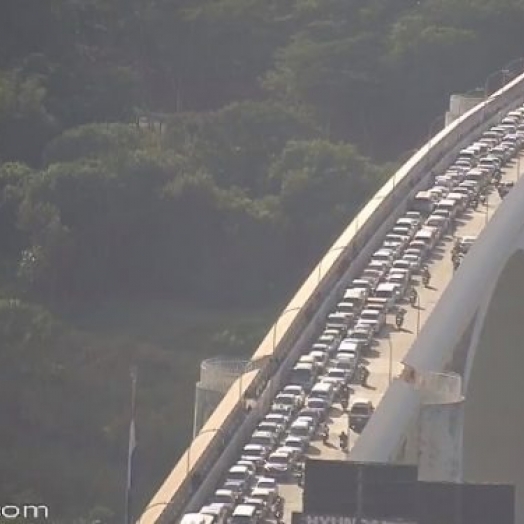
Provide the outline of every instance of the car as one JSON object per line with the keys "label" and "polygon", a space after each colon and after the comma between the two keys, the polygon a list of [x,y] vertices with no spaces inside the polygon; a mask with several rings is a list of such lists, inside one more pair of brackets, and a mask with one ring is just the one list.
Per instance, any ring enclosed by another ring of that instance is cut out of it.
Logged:
{"label": "car", "polygon": [[[299,399],[299,403],[301,406],[304,402],[306,394],[302,386],[296,385],[286,385],[282,391],[283,394],[290,394],[295,396]],[[313,351],[309,353],[311,354]]]}
{"label": "car", "polygon": [[[372,286],[373,291],[375,290],[380,281],[381,277],[381,275],[379,271],[371,269],[367,269],[365,270],[364,270],[361,276],[362,279],[369,281]],[[338,307],[337,305],[337,310],[341,310]]]}
{"label": "car", "polygon": [[353,342],[358,342],[363,345],[364,348],[367,349],[371,346],[373,339],[373,333],[371,328],[367,325],[363,325],[359,326],[357,324],[354,329],[348,332],[346,339]]}
{"label": "car", "polygon": [[238,503],[243,496],[248,492],[249,488],[247,484],[240,481],[228,480],[226,479],[220,489],[228,490],[232,492],[235,498],[235,503]]}
{"label": "car", "polygon": [[237,466],[242,466],[247,467],[252,474],[254,479],[256,472],[257,474],[257,466],[253,461],[249,460],[247,460],[241,457],[235,464]]}
{"label": "car", "polygon": [[392,252],[393,255],[391,263],[402,254],[404,247],[403,243],[395,240],[385,240],[382,245],[381,249],[386,249]]}
{"label": "car", "polygon": [[199,512],[201,513],[185,513],[179,521],[179,524],[215,524],[215,520],[214,516],[205,513]]}
{"label": "car", "polygon": [[403,268],[398,267],[394,268],[391,268],[391,269],[388,275],[388,281],[392,275],[400,275],[404,280],[406,285],[409,285],[411,281],[411,271],[409,267],[407,268]]}
{"label": "car", "polygon": [[378,311],[370,309],[366,309],[360,314],[359,324],[369,324],[372,328],[375,335],[380,334],[384,327],[386,323],[386,315]]}
{"label": "car", "polygon": [[272,404],[270,408],[270,413],[275,414],[280,414],[290,419],[294,416],[294,412],[291,406],[286,405],[282,404]]}
{"label": "car", "polygon": [[379,274],[381,279],[384,276],[387,271],[388,267],[388,263],[378,260],[370,260],[365,269],[366,270],[370,270],[377,271]]}
{"label": "car", "polygon": [[445,217],[438,215],[433,215],[429,216],[425,223],[425,225],[437,228],[440,232],[440,236],[444,235],[449,229],[449,219]]}
{"label": "car", "polygon": [[413,270],[411,263],[407,260],[403,258],[401,258],[396,260],[393,264],[392,269],[401,269],[407,271],[407,272],[410,277]]}
{"label": "car", "polygon": [[284,428],[287,428],[290,422],[291,418],[288,416],[284,414],[280,413],[271,412],[267,414],[263,420],[264,421],[275,423]]}
{"label": "car", "polygon": [[316,383],[311,392],[306,402],[306,406],[310,407],[311,405],[310,400],[314,398],[319,398],[326,401],[330,405],[333,403],[335,396],[334,386],[332,385],[326,384],[320,381]]}
{"label": "car", "polygon": [[275,434],[278,439],[282,435],[286,428],[282,425],[273,421],[268,421],[264,419],[257,425],[256,431],[266,431]]}
{"label": "car", "polygon": [[395,253],[393,250],[381,248],[372,255],[371,260],[379,261],[385,263],[388,269],[392,264],[395,258]]}
{"label": "car", "polygon": [[230,509],[224,504],[209,504],[201,508],[199,513],[205,515],[209,515],[213,517],[212,524],[227,524],[227,521],[230,514]]}
{"label": "car", "polygon": [[409,241],[410,241],[410,236],[408,235],[401,235],[390,232],[386,236],[384,240],[384,241],[393,242],[399,243],[401,245],[401,249],[404,249]]}
{"label": "car", "polygon": [[[247,516],[243,519],[240,519],[236,522],[246,524],[266,521],[265,520],[270,516],[270,508],[266,504],[264,500],[252,497],[253,496],[246,496],[242,501],[242,506],[251,507],[255,508],[254,516],[255,520]],[[236,520],[232,518],[230,523],[234,524]]]}
{"label": "car", "polygon": [[226,481],[239,482],[248,487],[250,487],[253,480],[253,472],[246,466],[233,465],[228,471],[226,475]]}
{"label": "car", "polygon": [[391,311],[395,306],[400,297],[397,283],[388,282],[380,285],[377,289],[375,295],[375,299],[379,299],[383,301],[385,305],[387,311]]}
{"label": "car", "polygon": [[371,417],[374,412],[374,407],[371,401],[367,399],[363,398],[355,398],[351,404],[349,412],[349,422],[350,428],[357,432],[361,432]]}
{"label": "car", "polygon": [[321,398],[317,397],[312,397],[307,399],[306,403],[306,407],[299,412],[299,416],[312,417],[310,418],[316,419],[316,427],[321,422],[325,420],[328,414],[331,407],[331,403],[326,399]]}
{"label": "car", "polygon": [[342,337],[347,331],[354,323],[354,313],[334,312],[329,314],[326,320],[326,327],[329,328],[338,330]]}
{"label": "car", "polygon": [[213,495],[210,500],[210,504],[222,504],[228,508],[228,510],[232,510],[236,504],[237,498],[234,492],[229,489],[217,489]]}
{"label": "car", "polygon": [[353,302],[349,301],[345,301],[343,300],[337,304],[334,311],[336,313],[340,313],[348,315],[352,315],[354,322],[354,319],[357,315],[358,314],[356,306]]}
{"label": "car", "polygon": [[332,362],[332,367],[336,369],[341,369],[345,370],[348,374],[348,381],[351,381],[355,375],[358,365],[358,361],[356,358],[347,356],[343,354],[338,357]]}
{"label": "car", "polygon": [[452,221],[453,215],[449,210],[445,209],[438,209],[434,211],[434,213],[430,216],[440,216],[446,218],[450,223],[451,219]]}
{"label": "car", "polygon": [[289,476],[295,471],[298,461],[298,455],[296,450],[292,448],[281,447],[269,456],[264,467],[266,474],[276,476]]}
{"label": "car", "polygon": [[284,447],[288,447],[297,450],[297,459],[302,460],[307,452],[309,448],[309,440],[301,437],[290,435],[285,440],[283,444]]}
{"label": "car", "polygon": [[355,279],[350,283],[349,288],[350,289],[366,289],[367,291],[368,296],[372,293],[373,289],[372,285],[369,281],[365,279],[360,278],[359,279]]}
{"label": "car", "polygon": [[357,342],[353,340],[348,339],[344,339],[340,344],[335,357],[336,359],[342,356],[344,356],[355,359],[357,361],[360,359],[362,350],[362,343]]}
{"label": "car", "polygon": [[409,241],[414,235],[416,231],[417,230],[413,227],[400,226],[396,225],[391,231],[392,234],[400,235],[406,237],[407,237]]}
{"label": "car", "polygon": [[293,394],[285,393],[279,393],[273,400],[274,405],[284,405],[292,407],[292,412],[296,412],[301,406],[301,400],[299,396]]}
{"label": "car", "polygon": [[463,253],[467,253],[476,240],[478,238],[475,236],[464,236],[459,239],[459,244],[460,248]]}
{"label": "car", "polygon": [[[417,211],[409,211],[404,214],[403,218],[411,219],[415,222],[417,226],[421,224],[423,219],[422,215],[423,214]],[[398,219],[397,222],[398,224]]]}
{"label": "car", "polygon": [[241,460],[249,461],[253,463],[258,467],[260,467],[268,456],[268,448],[259,444],[246,444],[241,453]]}
{"label": "car", "polygon": [[270,513],[273,513],[275,508],[279,503],[279,498],[277,494],[272,490],[267,489],[263,488],[255,487],[250,494],[250,498],[263,501],[266,507],[269,509]]}
{"label": "car", "polygon": [[335,346],[342,338],[338,330],[326,328],[318,338],[317,343],[324,343],[330,345],[330,347]]}
{"label": "car", "polygon": [[327,352],[323,351],[312,351],[308,354],[313,358],[314,358],[320,372],[323,372],[329,360],[329,355]]}
{"label": "car", "polygon": [[298,417],[291,425],[289,429],[289,436],[299,437],[305,439],[309,443],[315,431],[314,425],[311,419],[307,418]]}
{"label": "car", "polygon": [[262,476],[257,479],[255,484],[254,489],[265,489],[272,492],[277,496],[279,496],[279,488],[278,484],[274,478]]}
{"label": "car", "polygon": [[273,433],[266,431],[255,431],[252,435],[249,444],[256,444],[260,445],[264,447],[270,451],[274,449],[277,444],[277,436]]}
{"label": "car", "polygon": [[348,369],[337,367],[333,367],[327,370],[327,374],[321,378],[322,382],[327,383],[332,383],[338,391],[345,385],[349,382],[350,375],[350,371]]}
{"label": "car", "polygon": [[309,391],[315,382],[317,374],[317,370],[315,364],[296,364],[290,372],[287,381],[289,385],[298,385],[302,387],[307,392]]}
{"label": "car", "polygon": [[416,273],[420,271],[422,265],[422,261],[421,257],[415,254],[409,253],[404,253],[402,260],[404,260],[410,264],[412,272]]}
{"label": "car", "polygon": [[253,505],[247,504],[240,504],[236,506],[229,521],[229,524],[258,524],[259,520],[260,520],[259,511],[257,507]]}
{"label": "car", "polygon": [[[415,249],[420,252],[422,259],[424,259],[428,256],[429,252],[429,247],[427,243],[421,240],[413,240],[409,245],[407,249],[404,253],[409,253],[411,249]],[[437,214],[436,210],[433,214]]]}

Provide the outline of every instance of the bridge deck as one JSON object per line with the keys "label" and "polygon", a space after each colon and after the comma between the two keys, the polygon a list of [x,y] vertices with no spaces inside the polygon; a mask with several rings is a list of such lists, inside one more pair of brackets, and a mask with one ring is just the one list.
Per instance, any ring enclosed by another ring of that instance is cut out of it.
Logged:
{"label": "bridge deck", "polygon": [[[430,259],[431,282],[428,289],[418,284],[417,289],[421,308],[406,306],[407,311],[403,331],[397,331],[394,327],[394,315],[388,315],[388,325],[383,335],[373,348],[373,354],[367,358],[369,372],[368,387],[357,385],[352,386],[355,396],[369,398],[377,406],[387,389],[391,377],[398,376],[402,368],[401,362],[442,294],[453,278],[451,259],[452,236],[448,236],[436,246]],[[348,457],[338,448],[338,435],[343,431],[348,431],[347,415],[342,413],[338,406],[332,410],[330,424],[330,439],[327,445],[318,440],[314,441],[308,454],[312,458],[319,458],[335,460],[343,460]],[[489,196],[487,208],[480,205],[476,211],[468,211],[458,223],[456,236],[479,235],[486,224],[501,204],[501,200],[495,190]],[[280,491],[285,500],[284,522],[291,522],[291,513],[302,511],[302,489],[294,483],[280,485]],[[520,159],[524,157],[522,152],[520,157],[505,167],[502,181],[517,181],[520,166]],[[350,430],[350,449],[354,444],[359,435]]]}

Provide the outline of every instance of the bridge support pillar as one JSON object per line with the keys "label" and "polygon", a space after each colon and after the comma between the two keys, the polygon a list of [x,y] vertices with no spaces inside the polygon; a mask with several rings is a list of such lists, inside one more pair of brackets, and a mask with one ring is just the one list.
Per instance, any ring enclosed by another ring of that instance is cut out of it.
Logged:
{"label": "bridge support pillar", "polygon": [[447,482],[460,482],[462,469],[462,432],[463,400],[461,393],[461,377],[453,373],[432,373],[419,378],[418,386],[421,390],[422,405],[419,417],[419,455],[418,459],[419,475],[419,480],[426,481]]}

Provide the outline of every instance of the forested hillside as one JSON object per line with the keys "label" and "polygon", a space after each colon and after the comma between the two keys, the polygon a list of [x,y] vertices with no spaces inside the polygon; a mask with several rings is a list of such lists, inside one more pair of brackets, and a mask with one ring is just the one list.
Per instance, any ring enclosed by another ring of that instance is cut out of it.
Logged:
{"label": "forested hillside", "polygon": [[[4,0],[0,4],[0,365],[0,412],[5,422],[0,433],[0,501],[44,502],[51,506],[53,523],[121,522],[126,459],[130,364],[139,366],[138,425],[139,436],[136,511],[143,505],[186,445],[193,417],[189,407],[200,359],[221,353],[246,356],[260,339],[277,310],[356,211],[393,170],[396,160],[426,139],[429,124],[447,108],[449,94],[483,86],[488,75],[521,56],[524,45],[524,1],[516,0]],[[502,80],[492,75],[491,90]]]}

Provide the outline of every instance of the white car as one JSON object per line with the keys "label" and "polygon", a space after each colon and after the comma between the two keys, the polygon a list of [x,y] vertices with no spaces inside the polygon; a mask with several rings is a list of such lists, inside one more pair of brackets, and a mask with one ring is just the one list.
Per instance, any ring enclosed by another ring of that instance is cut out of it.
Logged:
{"label": "white car", "polygon": [[379,334],[382,330],[386,322],[385,314],[373,309],[366,309],[360,314],[359,324],[367,324],[371,326],[373,330],[374,334]]}

